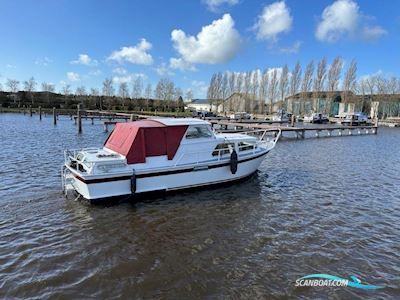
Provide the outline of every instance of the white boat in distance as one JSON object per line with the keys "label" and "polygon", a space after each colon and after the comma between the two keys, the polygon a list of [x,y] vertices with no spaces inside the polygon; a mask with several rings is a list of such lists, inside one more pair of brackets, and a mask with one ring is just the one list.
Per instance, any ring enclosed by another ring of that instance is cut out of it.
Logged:
{"label": "white boat in distance", "polygon": [[187,118],[158,118],[125,123],[117,123],[114,129],[107,139],[103,148],[89,148],[77,150],[68,150],[64,152],[65,162],[62,168],[62,183],[64,191],[72,190],[90,201],[106,198],[122,196],[132,196],[149,192],[177,190],[228,182],[245,178],[255,172],[268,152],[274,148],[280,136],[280,130],[270,141],[265,132],[258,131],[259,138],[247,134],[229,133],[223,134],[214,132],[209,122],[197,119]]}

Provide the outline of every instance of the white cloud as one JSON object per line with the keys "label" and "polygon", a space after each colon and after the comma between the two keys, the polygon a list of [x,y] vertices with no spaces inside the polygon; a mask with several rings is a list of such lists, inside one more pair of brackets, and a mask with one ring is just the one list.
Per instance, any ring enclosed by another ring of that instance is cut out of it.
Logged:
{"label": "white cloud", "polygon": [[294,54],[298,53],[302,44],[302,42],[300,41],[296,41],[294,44],[288,47],[283,47],[279,49],[279,52],[286,54]]}
{"label": "white cloud", "polygon": [[119,67],[115,68],[114,68],[112,72],[119,75],[124,75],[128,73],[128,72],[125,68]]}
{"label": "white cloud", "polygon": [[220,63],[224,63],[232,59],[236,55],[240,48],[241,40],[239,33],[234,27],[234,22],[232,18],[229,14],[225,14],[222,18],[214,21],[209,25],[203,27],[201,31],[195,36],[187,36],[184,31],[178,29],[172,30],[171,37],[175,48],[186,62],[193,63],[215,64]]}
{"label": "white cloud", "polygon": [[213,12],[217,12],[219,7],[226,4],[231,6],[235,5],[239,3],[239,0],[203,0],[203,1],[207,6],[208,9]]}
{"label": "white cloud", "polygon": [[147,77],[145,74],[141,73],[131,73],[133,74],[128,74],[121,76],[114,76],[113,78],[113,82],[117,84],[124,83],[128,83],[133,81],[137,78],[139,77],[146,81]]}
{"label": "white cloud", "polygon": [[92,59],[89,55],[85,54],[79,54],[79,56],[77,60],[74,60],[69,63],[74,64],[79,64],[91,66],[94,66],[98,64],[97,60]]}
{"label": "white cloud", "polygon": [[292,26],[293,19],[290,14],[290,10],[286,5],[284,1],[278,1],[264,7],[262,14],[258,16],[258,19],[256,23],[253,28],[256,32],[257,39],[261,40],[265,40],[276,41],[278,34],[290,31]]}
{"label": "white cloud", "polygon": [[47,57],[42,57],[44,58],[38,58],[35,60],[35,64],[38,65],[44,66],[48,66],[48,63],[49,65],[52,61],[51,59]]}
{"label": "white cloud", "polygon": [[88,75],[91,76],[98,76],[102,74],[102,71],[98,69],[94,70],[89,71]]}
{"label": "white cloud", "polygon": [[319,23],[316,30],[315,35],[318,40],[333,43],[343,37],[360,38],[367,40],[376,39],[387,33],[384,29],[378,26],[368,26],[366,22],[368,18],[361,13],[358,4],[352,0],[338,0],[324,9]]}
{"label": "white cloud", "polygon": [[119,50],[113,52],[108,58],[108,60],[114,60],[120,63],[126,61],[135,64],[151,65],[153,63],[153,59],[151,55],[147,51],[152,48],[152,44],[147,41],[144,37],[136,46],[123,47]]}
{"label": "white cloud", "polygon": [[6,67],[12,69],[16,69],[16,66],[11,64],[7,64]]}
{"label": "white cloud", "polygon": [[204,81],[198,80],[192,80],[191,83],[193,93],[197,95],[201,95],[203,98],[207,94],[208,86]]}
{"label": "white cloud", "polygon": [[190,63],[185,61],[184,59],[180,58],[170,58],[169,63],[169,68],[174,69],[178,69],[182,71],[194,71],[197,69]]}
{"label": "white cloud", "polygon": [[387,31],[382,28],[383,27],[377,26],[371,26],[365,25],[362,31],[362,35],[365,40],[374,40],[378,39],[382,36],[387,34]]}
{"label": "white cloud", "polygon": [[380,68],[377,72],[369,74],[366,74],[359,77],[360,80],[368,80],[374,77],[380,76],[384,76],[384,73]]}
{"label": "white cloud", "polygon": [[163,62],[156,68],[155,69],[158,75],[163,76],[168,75],[172,76],[176,74],[175,73],[171,71],[167,64],[164,62]]}
{"label": "white cloud", "polygon": [[69,81],[80,81],[80,75],[78,73],[72,72],[67,72],[67,77]]}

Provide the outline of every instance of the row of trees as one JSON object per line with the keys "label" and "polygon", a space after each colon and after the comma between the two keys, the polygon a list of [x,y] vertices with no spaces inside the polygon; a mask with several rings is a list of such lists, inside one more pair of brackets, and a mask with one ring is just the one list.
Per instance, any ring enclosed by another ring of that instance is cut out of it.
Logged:
{"label": "row of trees", "polygon": [[[92,88],[89,90],[83,85],[77,87],[73,93],[71,85],[66,84],[61,87],[59,93],[65,96],[66,105],[72,95],[83,101],[91,100],[100,102],[96,105],[100,108],[111,108],[116,106],[122,106],[123,110],[127,108],[133,100],[144,100],[146,108],[149,109],[149,100],[154,99],[165,101],[162,106],[167,110],[176,109],[183,110],[183,93],[180,87],[175,86],[174,82],[167,78],[163,78],[159,80],[154,90],[150,82],[143,90],[143,82],[141,77],[137,77],[131,83],[125,82],[120,82],[116,87],[113,78],[106,78],[102,83],[102,89]],[[34,77],[21,83],[14,79],[8,79],[6,82],[7,91],[13,94],[15,94],[21,90],[26,93],[33,106],[35,103],[35,94],[38,90],[38,84]],[[55,85],[46,82],[42,82],[40,92],[44,92],[49,103],[53,100],[51,96],[55,91]],[[188,99],[192,99],[192,93],[189,89],[184,96]],[[0,82],[0,91],[4,90]],[[18,97],[14,97],[14,101],[18,101]]]}
{"label": "row of trees", "polygon": [[[339,55],[328,65],[327,61],[324,57],[318,62],[311,61],[303,69],[299,61],[291,71],[286,64],[281,68],[266,68],[264,71],[256,70],[245,72],[219,72],[212,75],[208,89],[208,98],[212,104],[222,104],[224,107],[224,100],[234,93],[244,93],[253,103],[252,108],[256,107],[257,100],[262,111],[266,102],[269,103],[269,112],[272,113],[273,103],[280,101],[281,105],[288,96],[299,94],[299,99],[308,99],[311,97],[315,102],[324,95],[331,95],[339,90],[342,95],[342,100],[347,101],[354,94],[369,95],[376,94],[383,95],[400,93],[400,79],[393,77],[388,79],[379,74],[360,78],[357,81],[357,63],[355,60],[351,61],[346,70],[343,70],[344,64],[343,60]],[[328,97],[327,101],[326,110],[330,111],[332,99]]]}

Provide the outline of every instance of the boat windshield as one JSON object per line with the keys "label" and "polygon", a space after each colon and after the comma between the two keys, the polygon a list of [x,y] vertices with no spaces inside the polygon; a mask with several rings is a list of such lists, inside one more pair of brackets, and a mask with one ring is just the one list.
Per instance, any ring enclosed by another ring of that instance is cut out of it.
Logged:
{"label": "boat windshield", "polygon": [[212,137],[212,133],[208,127],[209,126],[201,125],[197,125],[195,126],[189,126],[186,133],[186,139],[206,138],[208,138]]}

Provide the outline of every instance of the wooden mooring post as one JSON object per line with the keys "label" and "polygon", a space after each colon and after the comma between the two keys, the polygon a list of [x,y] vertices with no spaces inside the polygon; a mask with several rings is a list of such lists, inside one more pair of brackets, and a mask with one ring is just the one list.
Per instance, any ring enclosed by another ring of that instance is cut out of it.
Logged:
{"label": "wooden mooring post", "polygon": [[56,125],[57,125],[57,118],[56,109],[57,108],[53,107],[53,124]]}
{"label": "wooden mooring post", "polygon": [[39,106],[39,119],[42,120],[42,113],[41,106]]}
{"label": "wooden mooring post", "polygon": [[295,121],[295,117],[293,114],[291,117],[291,125],[290,123],[291,127],[294,127]]}
{"label": "wooden mooring post", "polygon": [[77,107],[77,118],[78,132],[79,134],[82,133],[82,124],[81,115],[80,104],[78,104]]}

